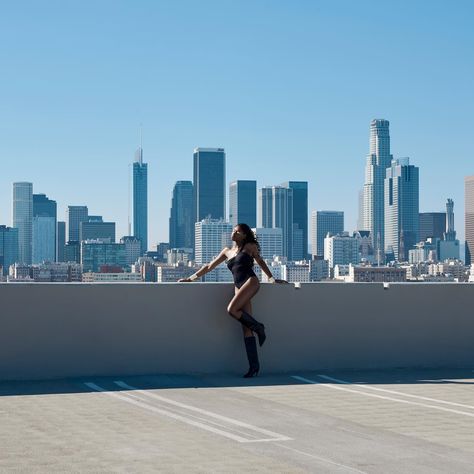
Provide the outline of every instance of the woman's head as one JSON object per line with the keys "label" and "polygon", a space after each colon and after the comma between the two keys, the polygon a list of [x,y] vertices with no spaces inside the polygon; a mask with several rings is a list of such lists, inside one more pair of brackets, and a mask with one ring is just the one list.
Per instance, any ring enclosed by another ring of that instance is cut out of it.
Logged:
{"label": "woman's head", "polygon": [[243,223],[239,223],[234,227],[231,238],[239,247],[243,247],[246,243],[252,243],[256,244],[259,251],[260,251],[260,246],[255,235],[252,230],[247,224]]}

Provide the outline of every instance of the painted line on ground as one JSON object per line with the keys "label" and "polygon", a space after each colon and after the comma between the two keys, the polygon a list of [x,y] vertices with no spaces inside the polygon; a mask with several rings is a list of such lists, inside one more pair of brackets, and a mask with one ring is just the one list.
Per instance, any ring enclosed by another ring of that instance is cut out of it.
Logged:
{"label": "painted line on ground", "polygon": [[356,472],[362,474],[369,474],[364,471],[342,464],[338,463],[327,458],[316,455],[302,451],[280,443],[275,443],[275,445],[292,451],[301,454],[315,459],[328,464],[334,465],[352,472]]}
{"label": "painted line on ground", "polygon": [[400,399],[392,397],[384,396],[371,393],[364,392],[357,390],[341,387],[340,384],[326,383],[309,379],[299,376],[290,376],[293,378],[308,384],[313,384],[332,389],[353,393],[364,396],[386,400],[406,404],[424,407],[457,414],[474,418],[474,413],[465,412],[458,410],[417,402]]}
{"label": "painted line on ground", "polygon": [[[224,417],[226,422],[235,425],[230,427],[219,424],[212,420],[200,418],[195,415],[177,413],[167,408],[159,407],[150,404],[138,397],[131,394],[125,394],[121,392],[110,391],[92,382],[86,382],[85,385],[89,388],[109,396],[131,404],[141,408],[182,422],[187,424],[213,433],[233,440],[242,443],[272,442],[277,441],[286,441],[292,439],[285,436],[273,433],[270,438],[255,438],[255,434],[239,432],[245,436],[235,434],[236,429],[235,426],[242,426],[255,432],[270,434],[271,432],[228,418]],[[178,403],[160,396],[169,404],[180,406]],[[221,416],[207,411],[206,415],[214,418],[218,418]],[[192,407],[195,410],[187,409],[191,411],[200,411],[196,407]],[[211,425],[217,425],[224,429],[217,428]],[[188,407],[182,403],[183,407]]]}
{"label": "painted line on ground", "polygon": [[[268,436],[268,439],[261,439],[256,441],[284,441],[291,440],[291,438],[247,423],[212,412],[190,405],[179,402],[136,387],[130,385],[122,381],[115,381],[114,383],[121,388],[135,392],[152,399],[160,401],[171,405],[177,407],[204,415],[207,417],[213,418],[232,425],[240,427]],[[206,422],[211,422],[211,420],[206,420]]]}
{"label": "painted line on ground", "polygon": [[[223,422],[219,422],[209,419],[209,417],[199,416],[195,414],[190,414],[188,409],[186,412],[184,408],[177,408],[174,406],[170,407],[168,404],[164,409],[168,410],[178,415],[197,420],[206,424],[210,424],[224,429],[225,431],[229,431],[248,438],[247,442],[259,442],[280,440],[280,438],[276,438],[264,439],[260,438],[259,435],[243,431],[243,428],[238,428],[234,426],[226,426]],[[122,392],[123,395],[139,401],[146,404],[149,404],[149,400],[141,394],[131,393],[130,392],[124,393]]]}
{"label": "painted line on ground", "polygon": [[342,384],[351,385],[357,387],[398,395],[403,395],[401,396],[412,398],[444,404],[466,408],[474,410],[474,406],[453,402],[412,394],[408,394],[403,392],[376,387],[370,386],[372,385],[359,384],[335,378],[320,374],[317,375],[317,376],[324,379]]}

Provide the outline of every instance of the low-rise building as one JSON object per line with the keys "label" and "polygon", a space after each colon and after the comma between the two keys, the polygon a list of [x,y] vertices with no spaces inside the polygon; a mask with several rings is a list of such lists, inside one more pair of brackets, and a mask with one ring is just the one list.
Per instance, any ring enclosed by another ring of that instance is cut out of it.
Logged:
{"label": "low-rise building", "polygon": [[114,273],[110,273],[87,272],[82,274],[82,281],[86,283],[101,282],[141,282],[142,280],[141,275],[137,273],[122,272]]}
{"label": "low-rise building", "polygon": [[354,282],[402,282],[406,281],[406,269],[401,267],[373,266],[359,266],[349,265],[349,275],[345,281]]}
{"label": "low-rise building", "polygon": [[176,282],[180,279],[190,277],[199,268],[195,267],[186,265],[182,262],[172,265],[156,265],[156,280],[158,283],[171,282]]}

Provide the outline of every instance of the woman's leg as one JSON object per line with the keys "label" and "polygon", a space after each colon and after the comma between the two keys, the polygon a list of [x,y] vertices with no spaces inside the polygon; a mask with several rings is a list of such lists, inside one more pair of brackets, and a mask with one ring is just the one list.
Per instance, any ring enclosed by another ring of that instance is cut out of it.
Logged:
{"label": "woman's leg", "polygon": [[242,325],[257,333],[259,341],[259,345],[262,346],[266,338],[264,325],[255,320],[250,314],[245,311],[245,306],[258,291],[259,287],[259,280],[255,277],[251,277],[244,283],[237,294],[233,298],[229,304],[227,309],[229,314],[240,321]]}
{"label": "woman's leg", "polygon": [[[247,327],[243,325],[242,326],[244,337],[253,337],[253,331]],[[248,300],[242,309],[249,314],[252,314],[252,307],[251,300]],[[240,291],[236,286],[235,288],[235,296]]]}
{"label": "woman's leg", "polygon": [[250,301],[253,296],[258,292],[259,288],[259,282],[257,278],[251,277],[244,283],[240,289],[238,289],[236,293],[230,302],[227,308],[228,314],[237,319],[240,319],[242,315],[242,311],[245,311],[245,307]]}
{"label": "woman's leg", "polygon": [[[242,325],[243,332],[244,338],[244,343],[246,351],[247,358],[249,365],[249,369],[243,377],[246,378],[250,378],[258,375],[260,367],[255,337],[252,330],[246,326]],[[243,309],[243,310],[249,314],[252,314],[252,307],[251,300],[248,300]],[[235,287],[235,294],[239,293],[239,289]]]}

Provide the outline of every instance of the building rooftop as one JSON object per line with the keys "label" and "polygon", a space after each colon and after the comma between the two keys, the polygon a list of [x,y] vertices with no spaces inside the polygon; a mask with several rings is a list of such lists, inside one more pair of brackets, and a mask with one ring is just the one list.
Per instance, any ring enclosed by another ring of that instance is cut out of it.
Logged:
{"label": "building rooftop", "polygon": [[320,473],[349,472],[367,473],[438,472],[471,473],[474,462],[474,375],[471,370],[394,370],[377,371],[294,372],[290,374],[266,375],[250,380],[241,379],[234,375],[164,375],[104,377],[91,377],[50,381],[0,383],[0,446],[0,471],[76,472],[316,472]]}
{"label": "building rooftop", "polygon": [[247,369],[240,325],[226,314],[226,306],[233,294],[232,284],[56,284],[0,284],[0,472],[208,472],[426,473],[442,472],[471,473],[474,462],[474,319],[470,310],[474,294],[473,284],[339,284],[263,285],[253,301],[253,314],[266,325],[268,339],[260,351],[261,375],[251,380],[240,377]]}

